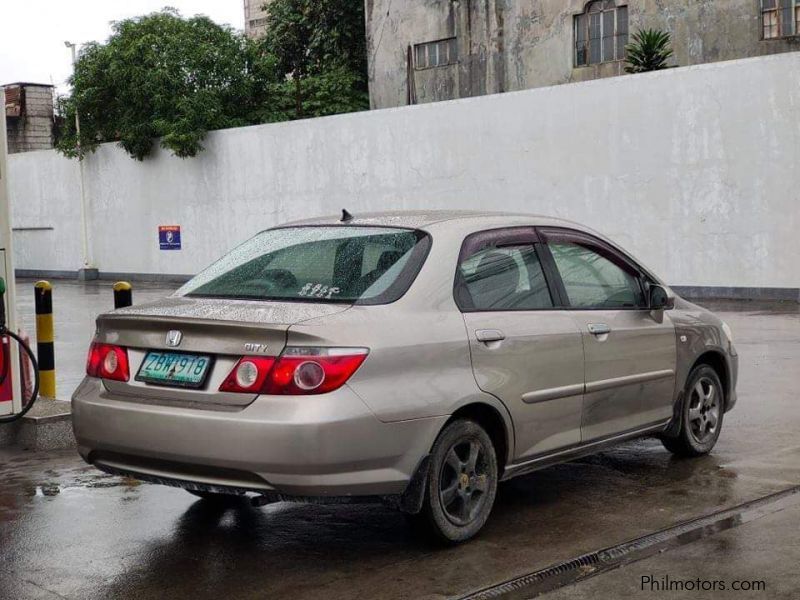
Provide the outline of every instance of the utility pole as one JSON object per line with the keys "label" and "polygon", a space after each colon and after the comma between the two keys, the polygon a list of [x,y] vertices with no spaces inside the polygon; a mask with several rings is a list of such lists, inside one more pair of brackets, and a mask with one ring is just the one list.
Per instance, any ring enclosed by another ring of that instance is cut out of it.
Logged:
{"label": "utility pole", "polygon": [[[85,185],[85,166],[81,143],[80,114],[76,103],[75,113],[76,145],[79,167],[79,183],[81,206],[83,267],[78,271],[78,278],[84,281],[99,279],[98,269],[94,266],[92,257],[90,232],[88,222],[89,209]],[[65,46],[71,50],[73,73],[77,62],[77,44],[66,41]]]}

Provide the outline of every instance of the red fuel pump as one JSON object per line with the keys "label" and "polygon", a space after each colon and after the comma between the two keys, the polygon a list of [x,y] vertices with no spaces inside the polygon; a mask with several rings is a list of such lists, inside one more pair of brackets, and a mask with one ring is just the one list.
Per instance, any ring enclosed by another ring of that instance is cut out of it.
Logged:
{"label": "red fuel pump", "polygon": [[[13,386],[11,377],[7,375],[0,384],[0,403],[10,403],[13,398]],[[3,336],[0,340],[0,364],[5,364],[6,358],[10,351],[10,341],[7,336]]]}
{"label": "red fuel pump", "polygon": [[24,339],[7,328],[5,302],[6,284],[4,279],[0,276],[0,403],[7,402],[13,402],[14,387],[13,382],[13,366],[16,361],[12,360],[11,340],[16,341],[19,346],[21,354],[25,355],[30,362],[33,376],[33,387],[27,402],[23,402],[19,412],[0,418],[0,424],[14,422],[24,417],[33,406],[38,397],[39,383],[39,372],[37,360],[31,349]]}

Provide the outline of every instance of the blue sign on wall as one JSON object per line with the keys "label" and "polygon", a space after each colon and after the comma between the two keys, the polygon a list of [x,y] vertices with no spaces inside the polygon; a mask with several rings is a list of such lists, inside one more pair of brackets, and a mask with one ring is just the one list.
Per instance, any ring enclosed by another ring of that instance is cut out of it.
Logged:
{"label": "blue sign on wall", "polygon": [[158,230],[159,234],[159,240],[160,250],[181,250],[181,227],[177,225],[170,225],[168,226],[159,226]]}

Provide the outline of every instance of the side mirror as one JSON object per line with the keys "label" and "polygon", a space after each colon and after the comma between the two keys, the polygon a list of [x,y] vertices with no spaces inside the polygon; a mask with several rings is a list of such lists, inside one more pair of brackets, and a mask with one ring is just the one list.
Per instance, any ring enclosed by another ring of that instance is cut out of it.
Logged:
{"label": "side mirror", "polygon": [[654,284],[650,286],[650,310],[668,310],[674,308],[674,298],[670,296],[666,289],[659,285]]}

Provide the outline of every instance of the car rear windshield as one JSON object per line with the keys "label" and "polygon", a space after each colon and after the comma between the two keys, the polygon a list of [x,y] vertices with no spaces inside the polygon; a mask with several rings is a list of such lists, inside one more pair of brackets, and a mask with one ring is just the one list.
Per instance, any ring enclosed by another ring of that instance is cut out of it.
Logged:
{"label": "car rear windshield", "polygon": [[408,229],[350,226],[329,226],[325,227],[288,227],[264,231],[235,249],[184,285],[176,294],[194,297],[320,302],[341,302],[355,304],[381,304],[393,302],[405,293],[421,268],[430,247],[430,237],[422,231]]}

